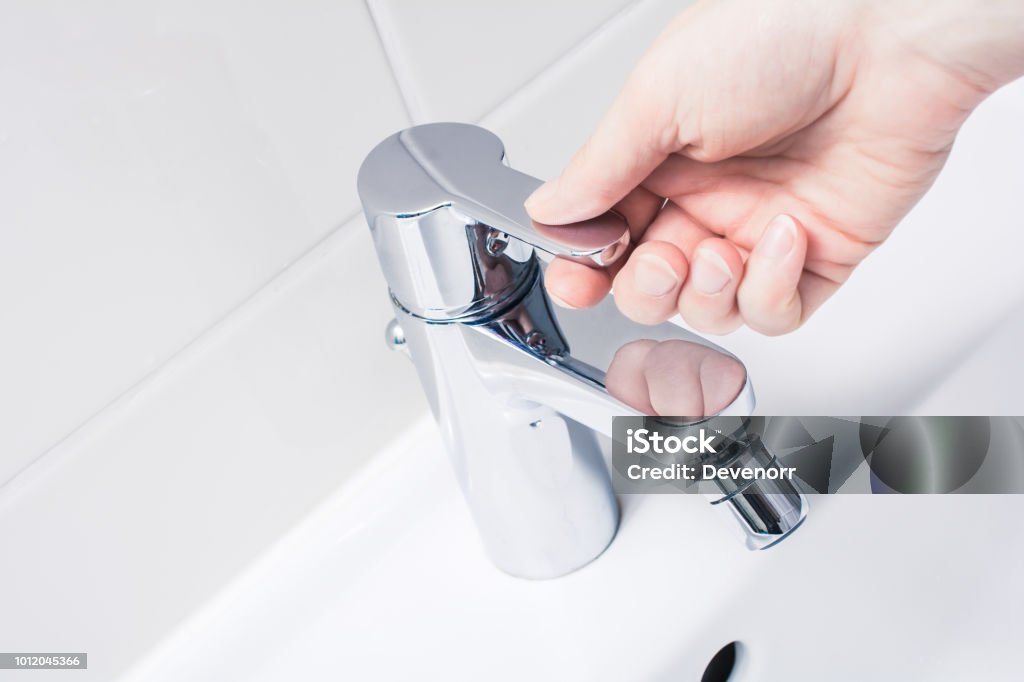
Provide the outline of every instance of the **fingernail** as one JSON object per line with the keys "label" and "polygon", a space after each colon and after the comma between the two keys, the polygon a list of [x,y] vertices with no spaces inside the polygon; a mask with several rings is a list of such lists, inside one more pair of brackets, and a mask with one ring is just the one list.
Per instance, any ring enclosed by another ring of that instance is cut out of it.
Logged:
{"label": "fingernail", "polygon": [[537,207],[549,201],[555,196],[557,188],[556,181],[553,180],[545,183],[538,188],[528,197],[524,203],[525,207],[529,210]]}
{"label": "fingernail", "polygon": [[658,297],[665,295],[674,289],[679,281],[677,275],[667,261],[655,255],[649,254],[638,255],[638,261],[634,266],[634,283],[639,291],[649,296]]}
{"label": "fingernail", "polygon": [[708,249],[698,249],[694,261],[689,278],[696,290],[704,294],[712,295],[721,292],[733,277],[726,261],[717,253]]}
{"label": "fingernail", "polygon": [[572,305],[557,296],[553,292],[548,291],[548,295],[549,299],[557,305],[564,308],[573,309],[577,309],[577,306]]}
{"label": "fingernail", "polygon": [[766,231],[761,240],[760,249],[764,256],[778,259],[787,255],[793,248],[796,238],[796,225],[793,218],[785,214],[780,214],[769,223]]}

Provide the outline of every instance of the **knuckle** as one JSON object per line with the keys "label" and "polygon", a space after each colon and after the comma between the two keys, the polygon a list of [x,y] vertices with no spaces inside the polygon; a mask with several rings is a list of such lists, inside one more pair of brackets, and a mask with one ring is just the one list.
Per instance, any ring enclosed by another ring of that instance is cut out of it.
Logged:
{"label": "knuckle", "polygon": [[733,307],[725,312],[710,311],[698,302],[681,299],[677,311],[690,327],[702,333],[718,335],[724,335],[736,330],[743,323]]}
{"label": "knuckle", "polygon": [[623,315],[632,321],[641,324],[650,326],[659,324],[667,320],[670,315],[657,308],[656,306],[639,304],[621,295],[616,295],[615,300],[616,306]]}
{"label": "knuckle", "polygon": [[751,329],[765,336],[774,337],[784,335],[796,330],[800,325],[800,321],[799,316],[791,317],[770,317],[766,318],[750,317],[745,316],[744,320]]}

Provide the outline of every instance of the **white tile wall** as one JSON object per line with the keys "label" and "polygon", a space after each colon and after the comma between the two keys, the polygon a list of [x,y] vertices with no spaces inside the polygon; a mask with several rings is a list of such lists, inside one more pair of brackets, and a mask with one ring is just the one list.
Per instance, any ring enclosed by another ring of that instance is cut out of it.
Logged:
{"label": "white tile wall", "polygon": [[369,4],[401,85],[411,113],[417,123],[442,120],[475,121],[499,104],[511,91],[526,84],[566,51],[627,4],[628,0],[553,1],[547,0],[517,0],[513,2],[476,2],[472,0],[447,0],[443,2],[423,2],[419,0],[369,0]]}
{"label": "white tile wall", "polygon": [[511,162],[516,168],[542,178],[552,178],[586,139],[627,78],[636,61],[669,20],[691,2],[683,0],[646,0],[632,5],[617,15],[614,21],[596,30],[551,67],[509,98],[503,105],[486,116],[480,124],[495,131],[503,140]]}
{"label": "white tile wall", "polygon": [[61,2],[22,0],[5,3],[0,28],[0,351],[0,485],[223,316],[359,209],[353,185],[358,163],[375,141],[408,122],[366,6],[359,2],[312,0],[297,2]]}
{"label": "white tile wall", "polygon": [[[390,312],[353,190],[358,161],[377,140],[413,119],[480,119],[504,139],[514,166],[542,177],[551,176],[585,138],[639,55],[684,0],[516,3],[308,0],[292,3],[193,2],[48,4],[26,0],[13,4],[0,25],[0,420],[0,548],[0,552],[0,640],[14,649],[44,646],[98,652],[92,679],[113,679],[204,603],[347,478],[371,453],[377,429],[393,434],[425,412],[419,388],[405,359],[385,351],[381,332]],[[943,247],[983,204],[988,229],[1008,243],[1024,232],[1013,208],[1016,131],[1023,84],[984,109],[917,222],[878,255],[822,315],[823,324],[781,341],[741,334],[723,341],[748,362],[770,411],[836,404],[821,394],[869,399],[863,371],[830,352],[852,333],[844,319],[876,311],[891,334],[927,348],[950,326],[949,304],[959,293],[949,280],[957,258],[983,258],[981,241],[951,251]],[[890,359],[876,371],[910,377],[881,398],[896,406],[909,385],[927,387],[932,366],[919,352],[885,355],[891,343],[869,328],[860,330],[860,355]],[[1019,300],[1008,296],[961,307],[948,349],[963,350]],[[886,289],[884,276],[912,264],[927,274],[905,290]],[[992,268],[982,283],[1010,293],[1016,273]],[[1006,145],[991,145],[986,130],[1011,130]],[[914,245],[934,223],[941,226],[926,250]],[[918,301],[914,317],[898,309],[912,298]],[[1005,168],[985,180],[976,169]]]}

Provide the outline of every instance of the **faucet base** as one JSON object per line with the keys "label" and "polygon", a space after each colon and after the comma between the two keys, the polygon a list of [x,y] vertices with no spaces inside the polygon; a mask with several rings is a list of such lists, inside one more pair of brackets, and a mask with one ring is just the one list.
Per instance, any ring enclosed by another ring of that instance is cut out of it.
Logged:
{"label": "faucet base", "polygon": [[511,575],[531,579],[555,578],[578,569],[599,556],[612,540],[618,527],[619,508],[595,431],[544,405],[527,399],[504,381],[490,381],[495,376],[503,376],[509,371],[500,357],[477,356],[477,352],[490,350],[494,344],[478,345],[482,333],[467,325],[430,323],[395,307],[399,327],[424,386],[430,388],[428,399],[437,420],[457,478],[489,557],[498,568]]}

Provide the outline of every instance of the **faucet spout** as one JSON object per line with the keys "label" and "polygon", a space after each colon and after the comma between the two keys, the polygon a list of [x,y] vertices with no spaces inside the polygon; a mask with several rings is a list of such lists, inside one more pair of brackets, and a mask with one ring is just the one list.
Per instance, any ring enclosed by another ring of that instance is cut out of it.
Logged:
{"label": "faucet spout", "polygon": [[[502,387],[530,400],[543,404],[607,437],[612,437],[612,419],[617,416],[644,416],[641,412],[610,395],[606,380],[607,372],[617,351],[627,344],[641,338],[654,341],[684,340],[724,352],[709,342],[674,325],[668,324],[640,328],[617,312],[610,298],[587,310],[556,309],[551,303],[538,276],[518,306],[497,317],[469,328],[478,332],[467,339],[477,357],[489,357],[492,368],[487,374],[495,389]],[[755,404],[752,385],[747,377],[742,388],[730,404],[718,412],[718,416],[748,416]]]}
{"label": "faucet spout", "polygon": [[[535,404],[544,405],[577,423],[611,439],[614,417],[649,417],[609,394],[606,380],[607,370],[618,349],[640,338],[656,341],[683,340],[726,353],[706,340],[670,324],[639,328],[619,314],[609,298],[589,310],[557,310],[549,302],[539,276],[519,305],[498,318],[470,328],[478,333],[469,336],[477,358],[490,358],[488,377],[494,391],[503,388]],[[741,485],[716,481],[718,492],[705,495],[711,503],[729,509],[745,531],[747,544],[752,549],[765,549],[780,542],[804,522],[808,505],[802,494],[788,481],[763,482]],[[762,467],[777,467],[777,460],[760,441],[736,439],[731,450],[714,463],[721,466],[738,461]],[[721,422],[724,417],[743,418],[729,421],[743,431],[756,403],[749,375],[745,374],[744,384],[730,404],[710,416]]]}

